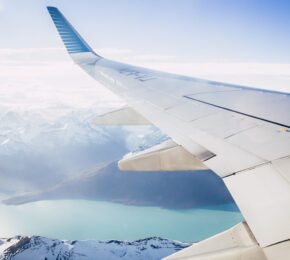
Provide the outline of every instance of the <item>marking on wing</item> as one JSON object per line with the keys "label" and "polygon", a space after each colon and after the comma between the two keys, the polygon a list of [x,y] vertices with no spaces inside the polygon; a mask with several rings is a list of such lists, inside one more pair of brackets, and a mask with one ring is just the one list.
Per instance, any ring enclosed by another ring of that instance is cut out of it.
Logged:
{"label": "marking on wing", "polygon": [[123,74],[127,76],[130,76],[135,79],[141,82],[143,82],[156,79],[158,78],[154,77],[153,77],[150,75],[140,72],[139,71],[127,68],[123,68],[125,69],[120,69],[119,72],[121,74]]}
{"label": "marking on wing", "polygon": [[285,132],[290,132],[290,130],[287,128],[283,128],[282,131]]}

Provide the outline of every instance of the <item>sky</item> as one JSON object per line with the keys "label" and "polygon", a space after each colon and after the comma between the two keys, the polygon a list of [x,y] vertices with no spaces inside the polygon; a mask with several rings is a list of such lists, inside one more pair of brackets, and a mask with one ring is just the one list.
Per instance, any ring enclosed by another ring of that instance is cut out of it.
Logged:
{"label": "sky", "polygon": [[290,18],[289,14],[290,8],[290,1],[254,0],[151,0],[109,0],[105,1],[95,0],[60,0],[56,1],[42,0],[1,0],[0,30],[2,34],[0,48],[42,48],[61,47],[60,41],[55,39],[55,31],[50,21],[45,5],[56,5],[75,26],[94,48],[100,49],[107,48],[130,49],[142,54],[169,55],[176,55],[196,61],[211,61],[222,60],[240,62],[271,62],[288,63],[290,58],[289,46],[290,42]]}
{"label": "sky", "polygon": [[[1,34],[0,49],[0,62],[2,77],[9,70],[9,75],[20,68],[20,64],[23,69],[16,77],[20,78],[32,74],[37,76],[40,69],[38,62],[50,62],[51,67],[61,66],[67,72],[72,64],[48,14],[45,6],[50,5],[58,7],[84,38],[100,55],[119,61],[180,74],[268,89],[290,92],[290,54],[289,50],[290,42],[290,2],[281,0],[274,1],[268,0],[148,0],[104,0],[0,0],[0,30]],[[79,76],[79,81],[87,81],[80,69],[74,77]],[[71,84],[75,84],[75,80],[71,80]]]}

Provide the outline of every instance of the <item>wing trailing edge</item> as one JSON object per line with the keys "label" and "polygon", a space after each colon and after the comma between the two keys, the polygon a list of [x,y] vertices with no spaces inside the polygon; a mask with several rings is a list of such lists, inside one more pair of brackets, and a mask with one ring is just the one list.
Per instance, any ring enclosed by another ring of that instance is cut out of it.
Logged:
{"label": "wing trailing edge", "polygon": [[[273,257],[273,251],[275,256],[277,256],[277,250],[283,251],[285,255],[289,252],[289,248],[287,249],[288,244],[285,242],[280,245],[274,245],[270,247],[264,249],[260,247],[254,236],[251,231],[246,222],[238,224],[232,228],[191,246],[174,254],[164,258],[162,260],[188,259],[195,260],[234,260],[241,259],[270,260],[274,260],[279,258]],[[284,257],[278,259],[287,260]]]}

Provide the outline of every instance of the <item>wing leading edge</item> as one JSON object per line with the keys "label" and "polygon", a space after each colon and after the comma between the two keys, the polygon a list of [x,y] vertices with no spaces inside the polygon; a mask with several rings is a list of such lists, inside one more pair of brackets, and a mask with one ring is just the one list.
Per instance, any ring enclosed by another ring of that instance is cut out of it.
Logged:
{"label": "wing leading edge", "polygon": [[[121,97],[135,110],[171,137],[177,145],[182,147],[209,168],[216,172],[224,181],[245,217],[248,227],[244,230],[254,239],[251,240],[262,253],[261,259],[286,259],[290,254],[290,247],[289,243],[290,235],[290,165],[290,94],[244,87],[170,74],[107,60],[94,53],[56,8],[49,7],[48,9],[61,37],[68,35],[64,42],[71,57],[90,75],[102,84]],[[195,257],[198,248],[203,247],[204,259],[235,259],[239,256],[250,257],[238,251],[227,258],[206,258],[206,254],[212,251],[212,242],[206,242],[204,246],[192,247],[192,252],[187,254],[186,259],[200,259]],[[177,259],[184,256],[180,255],[170,259]],[[220,243],[220,236],[215,243]],[[228,247],[225,240],[223,246]],[[242,236],[237,231],[236,236]]]}

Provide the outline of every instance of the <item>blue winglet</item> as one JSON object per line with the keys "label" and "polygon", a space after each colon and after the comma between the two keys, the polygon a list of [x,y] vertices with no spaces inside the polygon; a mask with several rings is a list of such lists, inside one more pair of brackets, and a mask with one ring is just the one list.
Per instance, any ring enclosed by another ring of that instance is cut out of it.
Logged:
{"label": "blue winglet", "polygon": [[69,54],[77,53],[90,52],[98,56],[78,33],[62,14],[59,10],[55,7],[48,6],[47,8],[50,15],[54,23],[63,42]]}

